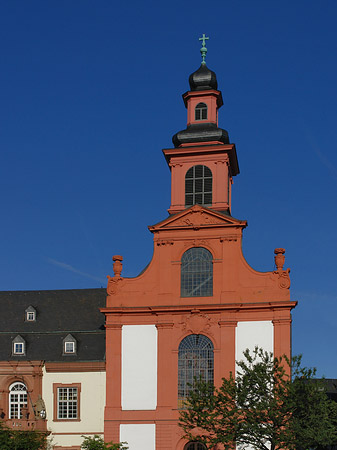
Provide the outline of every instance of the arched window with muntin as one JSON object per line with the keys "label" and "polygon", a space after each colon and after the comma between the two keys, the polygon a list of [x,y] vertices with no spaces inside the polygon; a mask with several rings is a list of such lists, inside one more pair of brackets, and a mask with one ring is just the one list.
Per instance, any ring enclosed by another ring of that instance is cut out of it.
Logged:
{"label": "arched window with muntin", "polygon": [[206,249],[202,247],[193,247],[185,252],[182,256],[181,263],[181,297],[198,297],[213,296],[213,258],[211,253]]}
{"label": "arched window with muntin", "polygon": [[197,165],[192,167],[186,172],[185,179],[185,206],[188,207],[197,204],[208,206],[212,206],[212,173],[210,169],[206,166],[202,165]]}
{"label": "arched window with muntin", "polygon": [[207,383],[213,383],[214,379],[214,349],[212,341],[207,337],[201,334],[193,334],[187,336],[180,342],[178,354],[178,408],[183,408],[185,400],[188,396],[194,382],[196,378],[200,378]]}
{"label": "arched window with muntin", "polygon": [[198,103],[195,108],[195,119],[196,121],[207,120],[208,113],[208,109],[206,104],[202,102],[200,103]]}
{"label": "arched window with muntin", "polygon": [[21,382],[14,382],[9,388],[9,419],[22,419],[22,411],[21,413],[22,408],[27,407],[27,389],[25,385]]}

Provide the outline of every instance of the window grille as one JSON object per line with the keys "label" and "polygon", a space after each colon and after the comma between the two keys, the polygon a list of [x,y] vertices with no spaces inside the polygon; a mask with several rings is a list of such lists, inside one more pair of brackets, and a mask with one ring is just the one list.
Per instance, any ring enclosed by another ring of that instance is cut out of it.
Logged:
{"label": "window grille", "polygon": [[207,206],[212,206],[212,174],[211,170],[207,167],[202,165],[198,165],[190,168],[187,172],[185,178],[185,206],[187,207],[191,206],[195,204],[201,204]]}
{"label": "window grille", "polygon": [[27,407],[27,389],[24,384],[20,382],[16,382],[11,385],[9,389],[9,419],[22,419],[22,411],[21,413],[22,408]]}
{"label": "window grille", "polygon": [[78,388],[70,387],[63,388],[57,388],[57,419],[77,419],[78,413]]}
{"label": "window grille", "polygon": [[186,337],[182,340],[179,346],[178,359],[178,407],[180,408],[184,407],[184,402],[188,395],[196,378],[201,378],[206,382],[213,383],[214,373],[214,364],[213,345],[210,339],[203,335],[194,334]]}
{"label": "window grille", "polygon": [[196,297],[213,296],[213,275],[212,254],[207,249],[200,247],[193,247],[185,252],[182,257],[181,264],[181,297]]}
{"label": "window grille", "polygon": [[204,103],[198,103],[195,109],[195,120],[198,121],[203,120],[207,120],[207,115],[208,109],[206,104]]}

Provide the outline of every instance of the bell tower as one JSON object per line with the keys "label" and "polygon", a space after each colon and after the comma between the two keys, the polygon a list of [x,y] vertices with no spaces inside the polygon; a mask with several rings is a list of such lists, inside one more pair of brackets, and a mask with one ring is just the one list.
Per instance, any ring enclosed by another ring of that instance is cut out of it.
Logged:
{"label": "bell tower", "polygon": [[233,177],[239,173],[235,144],[230,144],[227,131],[218,127],[218,110],[223,104],[222,94],[218,89],[216,74],[207,67],[205,60],[207,49],[204,42],[208,38],[203,35],[201,52],[202,56],[202,62],[200,68],[189,76],[190,90],[182,95],[187,112],[187,128],[175,134],[172,139],[175,148],[164,149],[163,152],[171,171],[171,204],[169,210],[169,214],[176,214],[191,206],[198,204],[223,213],[230,215],[231,211],[231,188],[233,181]]}

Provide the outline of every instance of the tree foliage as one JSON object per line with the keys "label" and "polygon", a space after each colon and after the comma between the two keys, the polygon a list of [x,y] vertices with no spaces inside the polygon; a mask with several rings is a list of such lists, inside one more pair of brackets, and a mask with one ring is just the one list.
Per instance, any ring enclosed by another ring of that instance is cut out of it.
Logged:
{"label": "tree foliage", "polygon": [[2,422],[0,422],[0,450],[46,450],[48,445],[47,439],[48,433],[40,432],[32,430],[33,431],[15,430],[10,429]]}
{"label": "tree foliage", "polygon": [[235,442],[240,449],[250,446],[257,450],[273,450],[307,448],[317,448],[337,443],[337,404],[326,397],[324,382],[314,379],[315,369],[300,368],[301,357],[294,357],[291,362],[285,357],[275,358],[271,354],[257,347],[252,353],[247,349],[244,353],[245,360],[237,362],[237,371],[235,380],[232,373],[228,379],[223,379],[221,387],[217,388],[197,379],[186,401],[186,409],[181,411],[179,425],[184,429],[186,439],[200,441],[208,448],[213,448],[219,443],[226,449],[235,448]]}
{"label": "tree foliage", "polygon": [[84,439],[81,447],[85,450],[127,450],[128,448],[125,442],[115,444],[111,442],[107,442],[109,443],[104,442],[103,438],[98,435],[94,435],[93,437],[84,437]]}

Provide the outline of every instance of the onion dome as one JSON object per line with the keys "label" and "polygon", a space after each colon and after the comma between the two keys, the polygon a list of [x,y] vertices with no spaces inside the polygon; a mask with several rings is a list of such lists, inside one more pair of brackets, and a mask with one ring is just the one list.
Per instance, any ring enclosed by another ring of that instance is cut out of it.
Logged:
{"label": "onion dome", "polygon": [[218,85],[217,83],[216,74],[207,67],[205,63],[202,63],[199,69],[190,75],[189,80],[190,87],[191,91],[195,91],[206,90],[212,89],[217,90]]}
{"label": "onion dome", "polygon": [[173,136],[172,141],[174,146],[178,147],[184,144],[202,144],[203,142],[207,142],[214,141],[221,142],[225,144],[229,144],[229,137],[227,131],[223,129],[218,128],[216,124],[208,123],[204,123],[202,124],[192,124],[188,126],[185,130],[180,131]]}

